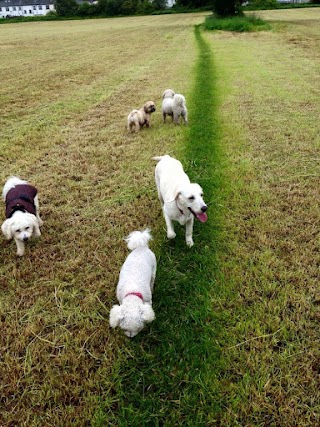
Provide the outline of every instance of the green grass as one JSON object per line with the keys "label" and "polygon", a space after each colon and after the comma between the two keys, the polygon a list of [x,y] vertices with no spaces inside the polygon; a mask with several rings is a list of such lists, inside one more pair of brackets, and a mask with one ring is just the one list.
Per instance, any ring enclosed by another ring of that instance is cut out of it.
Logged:
{"label": "green grass", "polygon": [[270,24],[258,17],[250,15],[251,16],[241,16],[229,18],[220,18],[213,16],[209,16],[205,18],[204,28],[207,30],[219,30],[226,31],[245,32],[260,31],[272,29],[271,28]]}

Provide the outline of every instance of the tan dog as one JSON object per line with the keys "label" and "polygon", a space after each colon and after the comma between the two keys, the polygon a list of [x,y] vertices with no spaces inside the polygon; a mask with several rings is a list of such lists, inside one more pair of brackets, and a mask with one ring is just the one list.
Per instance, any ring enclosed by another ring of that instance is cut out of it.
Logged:
{"label": "tan dog", "polygon": [[152,101],[148,101],[141,109],[137,110],[132,110],[128,116],[127,121],[128,123],[127,128],[129,132],[133,132],[135,129],[135,132],[139,132],[140,130],[144,125],[148,127],[152,127],[150,122],[151,118],[151,113],[155,112],[156,111],[156,107],[154,102]]}

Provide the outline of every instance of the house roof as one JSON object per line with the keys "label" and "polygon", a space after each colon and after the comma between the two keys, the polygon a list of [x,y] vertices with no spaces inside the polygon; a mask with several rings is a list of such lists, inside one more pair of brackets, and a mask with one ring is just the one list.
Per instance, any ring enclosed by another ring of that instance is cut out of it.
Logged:
{"label": "house roof", "polygon": [[5,7],[22,6],[26,6],[43,5],[47,5],[54,4],[55,2],[55,0],[0,0],[0,7]]}

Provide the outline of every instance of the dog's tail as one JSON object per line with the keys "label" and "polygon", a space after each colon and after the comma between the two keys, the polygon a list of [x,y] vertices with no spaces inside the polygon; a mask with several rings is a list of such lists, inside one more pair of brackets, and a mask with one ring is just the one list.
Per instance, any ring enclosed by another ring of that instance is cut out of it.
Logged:
{"label": "dog's tail", "polygon": [[165,155],[163,156],[158,156],[152,157],[152,160],[154,160],[158,162],[165,158],[171,157],[169,155]]}
{"label": "dog's tail", "polygon": [[152,238],[150,231],[148,228],[142,231],[135,231],[131,232],[124,240],[128,243],[127,244],[128,249],[133,250],[139,247],[148,247],[148,243]]}

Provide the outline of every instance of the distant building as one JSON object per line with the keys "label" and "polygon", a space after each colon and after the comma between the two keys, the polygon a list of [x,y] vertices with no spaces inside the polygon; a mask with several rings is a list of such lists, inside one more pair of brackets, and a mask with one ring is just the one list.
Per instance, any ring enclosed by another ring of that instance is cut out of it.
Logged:
{"label": "distant building", "polygon": [[0,0],[0,18],[7,18],[19,16],[25,16],[23,17],[32,16],[36,16],[45,15],[49,12],[55,10],[54,5],[54,0]]}

